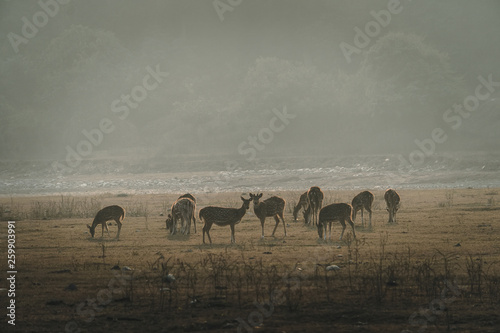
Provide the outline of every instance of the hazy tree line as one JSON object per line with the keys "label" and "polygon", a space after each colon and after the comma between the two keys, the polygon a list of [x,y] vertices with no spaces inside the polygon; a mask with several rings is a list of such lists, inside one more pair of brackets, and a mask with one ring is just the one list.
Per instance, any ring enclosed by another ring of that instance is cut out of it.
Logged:
{"label": "hazy tree line", "polygon": [[[301,1],[271,2],[248,1],[227,15],[227,20],[220,23],[210,1],[202,5],[195,1],[173,1],[137,6],[135,1],[90,1],[84,4],[75,2],[64,6],[39,35],[14,53],[6,36],[7,32],[20,30],[20,17],[39,10],[36,4],[1,4],[10,11],[2,16],[2,42],[0,64],[0,151],[3,158],[62,158],[67,145],[73,147],[84,138],[82,131],[97,128],[101,119],[109,118],[115,127],[93,151],[117,154],[143,149],[155,155],[224,153],[237,154],[238,144],[268,125],[275,108],[287,107],[288,112],[296,116],[262,153],[278,152],[285,155],[336,153],[384,153],[411,149],[415,138],[423,137],[442,120],[443,111],[466,96],[474,78],[474,70],[459,68],[461,57],[450,60],[449,52],[455,52],[456,44],[442,45],[438,36],[427,35],[432,31],[422,23],[413,29],[415,10],[424,22],[435,22],[433,29],[441,29],[444,24],[437,19],[449,8],[440,3],[429,12],[429,4],[415,5],[414,12],[403,19],[394,16],[391,28],[384,31],[349,65],[338,48],[341,41],[352,43],[354,25],[364,26],[371,8],[384,8],[386,1],[374,2],[370,6],[348,2],[319,1],[307,4]],[[164,80],[122,118],[113,109],[113,102],[143,82],[148,66],[169,73]]]}

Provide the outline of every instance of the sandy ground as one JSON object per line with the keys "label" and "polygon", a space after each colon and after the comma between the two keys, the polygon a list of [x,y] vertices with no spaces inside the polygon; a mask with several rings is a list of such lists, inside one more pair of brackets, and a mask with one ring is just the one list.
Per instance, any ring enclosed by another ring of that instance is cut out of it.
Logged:
{"label": "sandy ground", "polygon": [[[105,192],[95,196],[72,197],[76,200],[95,199],[101,205],[120,204],[131,212],[139,206],[147,206],[148,216],[126,216],[119,242],[115,240],[116,226],[110,225],[111,236],[91,238],[85,225],[92,222],[92,218],[50,218],[37,220],[28,217],[37,203],[60,202],[61,196],[23,196],[0,199],[1,209],[28,215],[16,223],[16,332],[82,331],[89,332],[141,331],[164,332],[247,332],[392,332],[443,331],[448,329],[459,332],[498,332],[500,328],[500,217],[500,189],[398,189],[403,202],[395,225],[388,225],[382,190],[375,189],[373,228],[362,227],[359,215],[356,222],[357,241],[353,241],[348,228],[343,242],[338,241],[340,226],[334,223],[332,241],[318,241],[316,228],[292,221],[291,210],[302,191],[264,191],[264,198],[278,194],[287,200],[285,215],[288,237],[284,237],[283,225],[279,225],[274,237],[270,237],[274,224],[268,217],[265,227],[265,238],[260,240],[261,226],[251,209],[236,227],[236,244],[230,245],[229,227],[212,226],[212,245],[202,243],[202,224],[198,221],[196,234],[185,236],[170,236],[165,229],[164,215],[177,194],[155,194],[117,195]],[[239,207],[241,192],[222,193],[194,192],[198,202],[197,210],[207,205]],[[325,204],[350,201],[358,190],[325,190]],[[269,303],[269,290],[283,294],[281,301]],[[444,308],[428,313],[429,304],[441,304]],[[164,282],[167,273],[176,277],[175,283]],[[324,269],[330,265],[337,265],[340,270],[328,272]],[[0,308],[6,309],[7,298],[3,294]],[[0,325],[2,331],[11,331],[4,320]],[[6,246],[2,242],[1,256],[6,258]],[[0,222],[3,234],[7,229],[7,222]]]}

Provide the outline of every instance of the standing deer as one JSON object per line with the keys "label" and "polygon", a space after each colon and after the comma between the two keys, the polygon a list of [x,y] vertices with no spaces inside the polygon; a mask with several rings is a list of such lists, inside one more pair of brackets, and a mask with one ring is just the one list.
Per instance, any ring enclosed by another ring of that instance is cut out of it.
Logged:
{"label": "standing deer", "polygon": [[177,199],[186,198],[187,198],[191,199],[194,203],[192,218],[195,233],[197,233],[196,224],[196,213],[195,215],[196,207],[196,198],[192,195],[189,193],[187,193],[182,195]]}
{"label": "standing deer", "polygon": [[326,206],[321,209],[319,213],[319,218],[317,227],[318,231],[319,238],[327,239],[326,233],[327,231],[327,225],[329,230],[328,239],[332,238],[331,237],[331,229],[333,221],[339,221],[343,228],[340,236],[340,240],[342,240],[344,232],[346,228],[345,220],[349,223],[352,228],[354,238],[356,238],[354,224],[351,217],[352,213],[352,207],[350,204],[342,203],[335,203]]}
{"label": "standing deer", "polygon": [[286,203],[284,199],[280,197],[276,196],[271,197],[261,202],[259,200],[263,194],[261,193],[259,194],[250,194],[250,199],[253,200],[254,206],[254,212],[261,222],[262,232],[261,238],[264,238],[264,225],[266,217],[274,217],[276,224],[273,231],[271,236],[273,237],[280,221],[280,217],[283,224],[285,237],[287,236],[286,227],[283,215],[284,208]]}
{"label": "standing deer", "polygon": [[388,223],[396,223],[396,213],[397,211],[400,207],[400,197],[396,191],[392,189],[388,189],[385,193],[384,198],[386,202],[387,208],[388,213],[389,211],[389,218]]}
{"label": "standing deer", "polygon": [[364,225],[363,208],[367,210],[369,214],[369,224],[371,229],[372,223],[371,224],[372,218],[372,212],[371,207],[374,200],[374,197],[372,193],[368,191],[364,191],[356,195],[352,200],[353,213],[352,216],[354,222],[356,218],[357,211],[361,211],[362,225],[364,228]]}
{"label": "standing deer", "polygon": [[211,238],[209,232],[213,224],[220,226],[225,226],[229,225],[231,230],[231,243],[235,243],[235,239],[234,232],[235,224],[238,224],[241,220],[250,206],[251,199],[247,199],[240,197],[243,202],[242,206],[238,209],[234,208],[228,208],[209,206],[204,208],[199,211],[199,216],[200,220],[204,222],[203,233],[203,243],[205,243],[205,233],[206,233],[211,245],[212,243]]}
{"label": "standing deer", "polygon": [[105,228],[109,237],[110,235],[106,222],[110,220],[116,221],[118,228],[118,232],[115,239],[119,239],[119,237],[122,225],[122,222],[125,216],[125,211],[122,207],[115,205],[105,207],[99,211],[97,213],[93,221],[92,226],[88,225],[86,226],[89,228],[91,236],[94,237],[95,233],[95,229],[100,223],[102,227],[102,236],[103,238],[104,228]]}
{"label": "standing deer", "polygon": [[320,188],[316,186],[314,186],[309,189],[307,193],[308,203],[311,208],[312,219],[309,219],[309,222],[313,221],[312,222],[317,225],[318,223],[318,218],[317,216],[322,206],[322,202],[324,197],[324,195]]}
{"label": "standing deer", "polygon": [[299,201],[295,207],[294,206],[293,213],[294,221],[297,221],[297,216],[299,211],[300,211],[302,208],[305,212],[309,206],[307,195],[307,191],[300,196],[300,197]]}
{"label": "standing deer", "polygon": [[172,235],[176,234],[177,230],[177,221],[181,220],[181,233],[185,234],[190,234],[190,230],[191,220],[194,224],[195,232],[196,234],[195,202],[187,197],[181,197],[176,200],[172,206],[171,211],[166,220],[166,227]]}

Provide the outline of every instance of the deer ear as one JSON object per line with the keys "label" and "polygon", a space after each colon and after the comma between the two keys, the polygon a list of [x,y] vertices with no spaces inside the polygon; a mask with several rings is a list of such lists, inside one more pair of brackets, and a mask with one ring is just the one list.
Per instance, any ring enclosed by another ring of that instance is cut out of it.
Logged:
{"label": "deer ear", "polygon": [[258,196],[258,198],[261,198],[263,195],[263,193],[260,193]]}

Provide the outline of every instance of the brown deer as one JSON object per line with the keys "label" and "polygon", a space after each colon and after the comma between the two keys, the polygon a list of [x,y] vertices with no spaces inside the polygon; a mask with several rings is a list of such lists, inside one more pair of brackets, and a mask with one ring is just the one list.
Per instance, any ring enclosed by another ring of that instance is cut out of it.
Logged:
{"label": "brown deer", "polygon": [[307,195],[307,191],[300,196],[300,197],[299,201],[295,207],[294,206],[293,213],[294,221],[297,221],[297,216],[299,211],[302,209],[305,211],[309,207]]}
{"label": "brown deer", "polygon": [[318,223],[318,218],[317,216],[322,206],[322,202],[324,197],[324,195],[320,188],[316,186],[314,186],[309,189],[307,193],[308,203],[311,208],[310,213],[312,214],[312,218],[308,219],[310,224],[310,222],[312,222],[317,225]]}
{"label": "brown deer", "polygon": [[109,230],[106,222],[112,220],[116,221],[118,228],[118,232],[115,239],[119,239],[119,237],[122,225],[122,222],[125,216],[125,211],[122,207],[115,205],[111,205],[113,206],[108,206],[98,211],[93,221],[92,226],[88,225],[86,226],[89,228],[91,236],[94,237],[95,233],[95,229],[100,223],[102,227],[102,236],[103,238],[104,228],[105,228],[109,237],[110,235]]}
{"label": "brown deer", "polygon": [[333,221],[339,221],[343,228],[340,236],[340,240],[342,240],[344,232],[346,228],[345,220],[349,223],[352,229],[354,238],[356,238],[354,224],[351,217],[352,215],[352,205],[345,203],[335,203],[326,206],[321,209],[319,213],[318,225],[317,226],[319,238],[322,239],[327,240],[326,231],[327,233],[327,226],[329,230],[328,239],[332,238],[331,237],[331,229]]}
{"label": "brown deer", "polygon": [[353,208],[353,212],[352,217],[353,221],[355,221],[357,212],[361,210],[362,225],[364,228],[364,220],[363,211],[364,209],[368,211],[369,215],[369,224],[371,229],[372,223],[371,224],[372,218],[372,209],[371,211],[372,204],[374,200],[374,197],[372,193],[368,191],[363,191],[357,195],[353,198],[351,204]]}
{"label": "brown deer", "polygon": [[[196,198],[192,195],[189,193],[188,193],[181,195],[178,199],[184,198],[188,198],[192,200],[194,203],[192,218],[195,233],[197,233],[196,224],[196,213],[195,215],[196,207]],[[189,225],[190,227],[190,224]]]}
{"label": "brown deer", "polygon": [[243,202],[242,206],[238,209],[234,208],[227,208],[210,206],[202,208],[199,212],[199,216],[200,220],[204,222],[203,233],[203,243],[205,243],[205,233],[206,233],[211,245],[212,243],[211,238],[209,232],[213,224],[220,226],[225,226],[229,225],[231,230],[231,243],[235,243],[235,238],[234,234],[235,228],[235,224],[238,224],[241,220],[250,206],[251,199],[247,199],[240,197]]}
{"label": "brown deer", "polygon": [[254,212],[261,222],[262,232],[261,238],[264,238],[264,225],[266,217],[274,217],[276,224],[273,231],[271,236],[274,237],[275,232],[279,224],[280,218],[283,224],[285,237],[287,236],[286,227],[283,215],[284,208],[286,203],[284,199],[280,197],[276,196],[271,197],[261,202],[259,200],[263,194],[250,194],[250,199],[253,200],[254,206]]}
{"label": "brown deer", "polygon": [[396,213],[400,207],[400,197],[398,193],[394,190],[393,189],[389,189],[384,193],[384,198],[386,202],[387,208],[388,213],[389,211],[389,218],[388,223],[396,223]]}
{"label": "brown deer", "polygon": [[195,234],[196,232],[196,226],[195,209],[196,205],[194,201],[187,197],[181,197],[176,200],[172,206],[171,211],[166,220],[166,227],[172,235],[176,234],[177,230],[177,221],[181,220],[181,233],[185,234],[190,234],[190,230],[191,220],[194,224]]}

